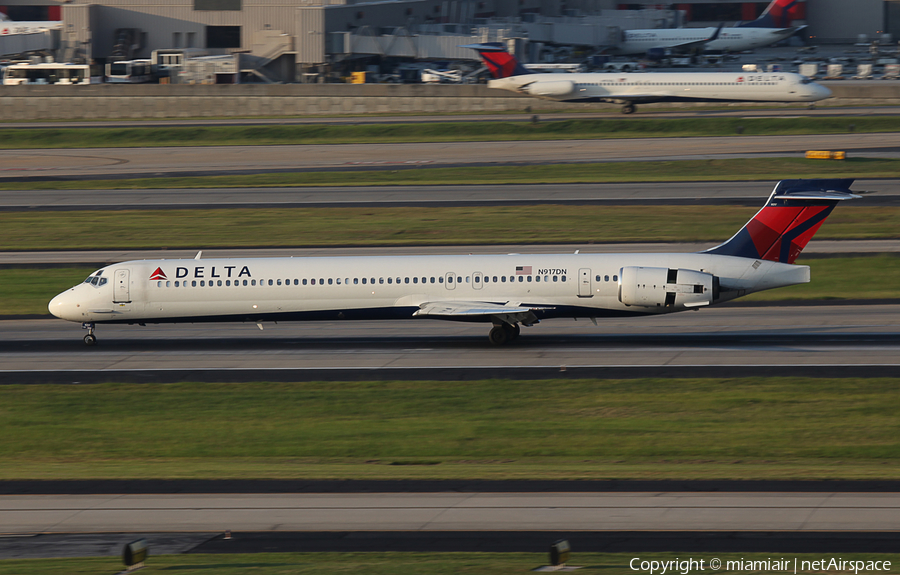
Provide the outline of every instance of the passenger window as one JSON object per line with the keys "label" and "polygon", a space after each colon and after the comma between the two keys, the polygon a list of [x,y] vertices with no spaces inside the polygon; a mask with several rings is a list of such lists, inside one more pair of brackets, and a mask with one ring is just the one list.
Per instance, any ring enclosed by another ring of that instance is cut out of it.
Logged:
{"label": "passenger window", "polygon": [[566,276],[561,276],[561,280],[562,282],[566,282]]}
{"label": "passenger window", "polygon": [[332,278],[329,278],[328,281],[328,285],[333,285],[333,282]]}
{"label": "passenger window", "polygon": [[231,284],[230,280],[226,280],[225,283],[226,286],[231,286]]}
{"label": "passenger window", "polygon": [[434,284],[436,281],[435,277],[431,277],[430,279],[430,283]]}
{"label": "passenger window", "polygon": [[371,278],[370,281],[370,283],[374,285],[375,283],[375,278]]}
{"label": "passenger window", "polygon": [[255,286],[257,285],[257,281],[254,279],[252,280],[251,281],[251,286]]}
{"label": "passenger window", "polygon": [[367,284],[367,278],[362,278],[362,283],[363,285]]}
{"label": "passenger window", "polygon": [[612,277],[613,281],[618,281],[617,275],[613,275]]}
{"label": "passenger window", "polygon": [[558,280],[558,276],[554,275],[553,278],[553,282],[557,282]]}
{"label": "passenger window", "polygon": [[418,279],[417,277],[413,277],[412,279],[414,284],[418,283]]}
{"label": "passenger window", "polygon": [[316,285],[316,280],[317,279],[313,278],[310,280],[310,284],[312,285]]}
{"label": "passenger window", "polygon": [[526,276],[528,282],[532,282],[532,276]]}
{"label": "passenger window", "polygon": [[196,280],[192,280],[191,284],[193,288],[197,286],[197,284]]}
{"label": "passenger window", "polygon": [[205,287],[205,280],[201,280],[200,283],[200,287]]}
{"label": "passenger window", "polygon": [[410,282],[410,278],[406,277],[405,279],[404,277],[404,283],[409,284]]}
{"label": "passenger window", "polygon": [[175,287],[179,287],[179,285],[180,285],[178,280],[176,280],[174,285]]}
{"label": "passenger window", "polygon": [[595,277],[595,281],[601,281],[601,277],[602,276],[598,275]]}
{"label": "passenger window", "polygon": [[279,279],[278,278],[276,282],[278,286],[281,286],[282,285],[282,281],[283,280]]}
{"label": "passenger window", "polygon": [[308,282],[306,278],[305,277],[302,281],[302,285],[306,286]]}
{"label": "passenger window", "polygon": [[524,281],[524,276],[518,276],[518,279],[519,283],[525,282]]}
{"label": "passenger window", "polygon": [[217,280],[217,286],[221,287],[223,284],[222,280]]}
{"label": "passenger window", "polygon": [[608,282],[610,278],[609,277],[607,274],[605,277],[604,275],[604,281]]}
{"label": "passenger window", "polygon": [[[268,285],[271,286],[272,286],[274,282],[272,281],[274,280],[270,279],[268,281]],[[280,279],[279,281],[279,286],[280,284]]]}
{"label": "passenger window", "polygon": [[501,276],[501,281],[505,283],[507,280],[506,276]]}
{"label": "passenger window", "polygon": [[476,276],[474,277],[475,283],[480,283],[480,278],[479,276]]}
{"label": "passenger window", "polygon": [[444,282],[443,276],[438,276],[438,283],[443,283],[443,280]]}
{"label": "passenger window", "polygon": [[392,278],[388,277],[387,279],[387,283],[390,284],[392,284]]}
{"label": "passenger window", "polygon": [[544,282],[548,282],[550,281],[550,277],[549,275],[545,275],[544,278]]}
{"label": "passenger window", "polygon": [[293,281],[293,285],[295,285],[295,286],[299,285],[299,279],[294,279]]}
{"label": "passenger window", "polygon": [[319,280],[319,285],[324,285],[324,280],[325,279],[321,278]]}
{"label": "passenger window", "polygon": [[380,277],[379,279],[379,283],[380,285],[385,283],[383,277]]}

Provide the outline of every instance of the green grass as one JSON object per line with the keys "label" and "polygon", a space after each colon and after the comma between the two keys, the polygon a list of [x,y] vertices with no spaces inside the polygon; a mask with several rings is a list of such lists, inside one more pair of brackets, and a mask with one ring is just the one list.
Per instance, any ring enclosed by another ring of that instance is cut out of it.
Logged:
{"label": "green grass", "polygon": [[[176,572],[180,575],[230,575],[261,574],[272,575],[364,573],[370,575],[498,575],[530,572],[533,568],[547,564],[547,553],[389,553],[275,553],[215,555],[203,554],[150,556],[141,574]],[[751,560],[756,561],[797,560],[810,562],[833,558],[851,561],[891,561],[891,568],[881,573],[892,573],[900,561],[900,554],[865,554],[843,553],[826,554],[762,553],[583,553],[573,548],[569,565],[584,566],[585,571],[601,570],[607,575],[633,575],[640,572],[633,571],[628,565],[634,557],[649,561],[670,561],[689,558],[699,561],[703,558],[706,572],[710,572],[709,561],[718,557],[724,566],[715,573],[757,573],[765,571],[728,570],[727,561]],[[95,575],[99,573],[114,573],[123,566],[116,558],[82,558],[78,559],[0,560],[0,575]],[[814,571],[798,569],[798,573],[822,573],[821,569]],[[698,568],[692,573],[702,573]]]}
{"label": "green grass", "polygon": [[[762,292],[745,297],[739,301],[781,301],[893,299],[900,298],[900,258],[893,255],[878,255],[867,257],[813,259],[797,262],[811,267],[812,281],[806,284]],[[0,269],[0,316],[48,314],[47,304],[53,296],[80,282],[96,269],[89,267],[25,269]]]}
{"label": "green grass", "polygon": [[[336,186],[432,185],[451,183],[458,185],[499,184],[656,182],[687,181],[776,181],[780,179],[804,177],[893,178],[900,172],[900,159],[851,158],[843,161],[810,160],[803,158],[781,158],[644,162],[620,162],[488,167],[440,168],[417,167],[397,170],[354,170],[331,172],[311,172],[192,177],[171,177],[101,180],[1,182],[0,190],[122,189],[237,188]],[[761,202],[767,190],[760,187]]]}
{"label": "green grass", "polygon": [[900,132],[900,116],[871,118],[854,117],[819,118],[668,118],[576,119],[533,123],[528,121],[478,122],[448,122],[419,124],[337,125],[324,124],[279,126],[146,127],[108,128],[103,127],[12,129],[0,129],[0,149],[186,146],[254,145],[421,142],[470,141],[488,141],[657,137],[677,137],[737,135],[740,130],[746,136],[755,135],[829,134],[854,132]]}
{"label": "green grass", "polygon": [[0,388],[0,479],[87,478],[462,478],[507,479],[700,478],[709,479],[798,478],[821,479],[895,478],[900,470],[900,379],[745,378],[741,379],[679,379],[437,382],[425,381],[326,383],[157,384],[47,385],[10,385]]}
{"label": "green grass", "polygon": [[[132,210],[112,211],[0,212],[0,250],[15,251],[99,249],[197,249],[221,247],[458,245],[538,243],[587,243],[647,241],[718,242],[729,238],[754,215],[756,208],[735,206],[668,206],[654,210],[641,206],[529,206],[342,208],[287,208],[200,210]],[[866,207],[862,201],[838,208],[815,237],[822,239],[887,239],[900,237],[900,207]]]}

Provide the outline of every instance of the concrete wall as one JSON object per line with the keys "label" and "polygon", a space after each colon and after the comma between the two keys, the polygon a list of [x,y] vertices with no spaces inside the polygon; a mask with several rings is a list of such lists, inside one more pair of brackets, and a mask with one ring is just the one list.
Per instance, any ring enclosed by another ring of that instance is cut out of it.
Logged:
{"label": "concrete wall", "polygon": [[[0,121],[66,119],[186,118],[191,117],[234,117],[341,114],[395,113],[488,112],[542,110],[591,110],[616,108],[611,104],[562,104],[497,90],[492,90],[483,85],[370,85],[324,84],[319,85],[119,85],[61,86],[0,86]],[[900,81],[826,82],[836,96],[822,103],[828,105],[900,105]],[[679,104],[665,103],[651,106],[673,107]]]}

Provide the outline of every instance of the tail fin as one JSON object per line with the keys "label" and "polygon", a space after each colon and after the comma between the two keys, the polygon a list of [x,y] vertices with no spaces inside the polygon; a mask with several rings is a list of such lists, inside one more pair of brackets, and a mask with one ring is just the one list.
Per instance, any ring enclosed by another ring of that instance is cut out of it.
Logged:
{"label": "tail fin", "polygon": [[854,179],[810,179],[806,180],[783,180],[778,183],[762,209],[736,234],[726,242],[704,253],[761,259],[792,264],[811,239],[839,201],[861,197],[848,190]]}
{"label": "tail fin", "polygon": [[459,46],[465,48],[470,48],[476,50],[489,70],[493,78],[497,79],[534,73],[522,65],[513,54],[510,54],[504,44],[500,42],[488,42],[490,43],[472,44]]}
{"label": "tail fin", "polygon": [[760,17],[753,21],[740,23],[739,27],[783,28],[790,28],[792,20],[801,20],[805,18],[804,9],[804,5],[797,0],[772,0]]}

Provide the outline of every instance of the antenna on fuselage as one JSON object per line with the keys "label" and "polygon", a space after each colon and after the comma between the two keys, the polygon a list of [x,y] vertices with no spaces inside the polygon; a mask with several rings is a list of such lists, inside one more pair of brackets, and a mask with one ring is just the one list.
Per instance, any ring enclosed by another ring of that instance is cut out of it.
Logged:
{"label": "antenna on fuselage", "polygon": [[202,251],[201,249],[194,258],[195,260],[199,260],[201,259]]}

